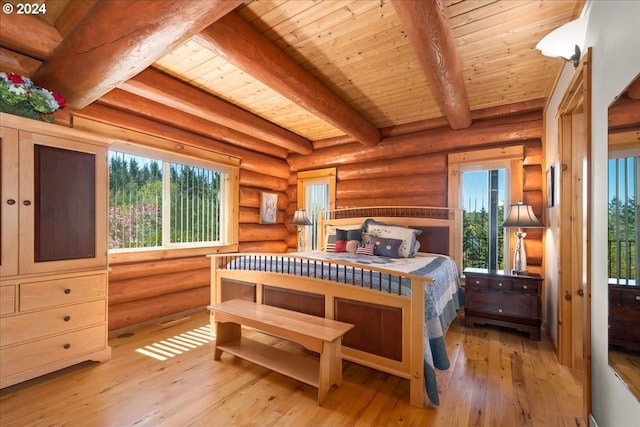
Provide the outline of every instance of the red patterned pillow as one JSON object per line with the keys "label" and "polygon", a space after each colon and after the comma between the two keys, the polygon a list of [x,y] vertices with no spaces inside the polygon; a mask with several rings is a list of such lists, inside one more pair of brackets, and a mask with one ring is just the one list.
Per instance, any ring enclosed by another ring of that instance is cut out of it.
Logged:
{"label": "red patterned pillow", "polygon": [[337,253],[346,252],[347,245],[347,241],[345,240],[336,240],[335,243],[335,247],[334,252]]}

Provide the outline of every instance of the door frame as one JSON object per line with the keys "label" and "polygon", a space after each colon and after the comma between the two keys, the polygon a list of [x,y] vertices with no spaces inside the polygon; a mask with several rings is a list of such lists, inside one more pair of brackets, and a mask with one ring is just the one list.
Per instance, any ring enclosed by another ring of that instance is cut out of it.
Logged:
{"label": "door frame", "polygon": [[559,155],[561,168],[560,177],[559,264],[560,268],[558,294],[558,358],[560,363],[582,371],[583,381],[583,408],[585,420],[591,412],[591,289],[590,264],[590,218],[588,214],[590,205],[591,133],[591,49],[583,57],[563,98],[558,109]]}

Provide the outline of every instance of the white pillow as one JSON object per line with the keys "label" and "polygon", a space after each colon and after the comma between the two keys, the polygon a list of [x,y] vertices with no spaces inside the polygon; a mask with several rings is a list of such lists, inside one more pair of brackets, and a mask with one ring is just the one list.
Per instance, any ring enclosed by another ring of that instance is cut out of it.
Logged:
{"label": "white pillow", "polygon": [[405,258],[414,257],[416,249],[415,245],[416,241],[416,236],[422,233],[422,231],[406,227],[383,223],[370,218],[365,221],[364,226],[365,233],[370,233],[382,238],[390,238],[402,240],[402,243],[398,251],[398,255]]}

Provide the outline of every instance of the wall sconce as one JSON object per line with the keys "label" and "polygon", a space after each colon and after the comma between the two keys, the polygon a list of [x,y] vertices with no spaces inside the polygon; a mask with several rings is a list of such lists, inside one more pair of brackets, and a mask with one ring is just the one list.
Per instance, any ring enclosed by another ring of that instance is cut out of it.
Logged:
{"label": "wall sconce", "polygon": [[579,65],[581,54],[581,48],[584,43],[587,21],[585,14],[581,18],[567,23],[548,34],[537,43],[536,49],[540,50],[543,55],[549,57],[558,57],[564,59],[565,61],[572,62],[575,69]]}
{"label": "wall sconce", "polygon": [[304,250],[303,230],[303,226],[312,225],[312,222],[308,216],[305,209],[297,209],[294,214],[293,218],[290,224],[298,227],[298,250],[299,252]]}
{"label": "wall sconce", "polygon": [[527,274],[527,261],[524,240],[527,232],[523,232],[522,228],[541,228],[546,227],[536,218],[531,205],[520,203],[511,206],[505,221],[499,226],[504,227],[518,227],[518,231],[514,233],[517,240],[516,246],[514,251],[513,268],[510,273],[517,275],[522,274]]}

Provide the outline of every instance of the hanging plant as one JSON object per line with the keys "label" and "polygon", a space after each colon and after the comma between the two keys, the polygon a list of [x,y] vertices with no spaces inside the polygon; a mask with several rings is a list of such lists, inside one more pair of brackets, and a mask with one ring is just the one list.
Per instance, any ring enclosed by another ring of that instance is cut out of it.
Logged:
{"label": "hanging plant", "polygon": [[0,111],[12,114],[35,119],[47,121],[54,121],[46,115],[56,111],[65,106],[66,100],[61,94],[36,86],[29,78],[13,73],[0,72]]}

